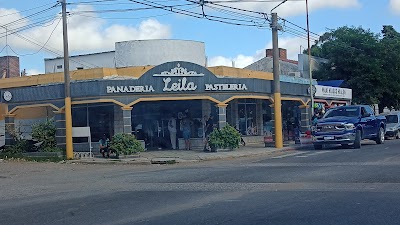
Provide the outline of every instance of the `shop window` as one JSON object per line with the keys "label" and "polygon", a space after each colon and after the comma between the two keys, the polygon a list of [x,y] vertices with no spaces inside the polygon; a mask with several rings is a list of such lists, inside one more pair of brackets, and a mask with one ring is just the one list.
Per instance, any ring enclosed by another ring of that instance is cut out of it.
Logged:
{"label": "shop window", "polygon": [[171,141],[167,123],[172,115],[176,119],[177,132],[176,136],[178,140],[183,137],[183,133],[180,128],[181,122],[185,117],[189,117],[192,122],[191,131],[191,138],[202,138],[203,134],[202,115],[202,101],[192,100],[194,101],[171,101],[149,102],[143,102],[136,105],[135,106],[132,111],[132,131],[139,140],[144,140],[146,144],[147,149],[151,150],[154,149],[171,149]]}
{"label": "shop window", "polygon": [[299,103],[295,101],[282,101],[282,114],[283,130],[283,134],[284,140],[288,140],[287,141],[291,140],[295,140],[295,134],[300,128],[301,116],[301,112],[299,108]]}
{"label": "shop window", "polygon": [[239,101],[238,108],[239,129],[239,132],[243,135],[258,135],[257,131],[257,127],[256,118],[257,118],[256,111],[256,104],[254,99],[242,99]]}
{"label": "shop window", "polygon": [[262,108],[263,126],[263,135],[266,136],[272,136],[273,132],[272,112],[272,110],[270,106],[271,102],[269,101],[263,101],[262,104]]}
{"label": "shop window", "polygon": [[[97,142],[104,133],[110,138],[114,134],[113,129],[114,131],[114,116],[113,105],[107,104],[95,104],[93,105],[89,105],[74,107],[72,109],[72,123],[73,127],[84,127],[89,126],[91,131],[91,136],[92,142]],[[87,138],[73,138],[73,143],[78,143],[87,142]]]}

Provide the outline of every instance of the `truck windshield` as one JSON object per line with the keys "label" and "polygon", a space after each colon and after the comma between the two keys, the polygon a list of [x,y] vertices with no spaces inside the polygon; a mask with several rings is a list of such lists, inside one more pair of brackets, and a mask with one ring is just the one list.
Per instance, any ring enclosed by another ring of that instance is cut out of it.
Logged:
{"label": "truck windshield", "polygon": [[398,116],[396,115],[388,115],[386,116],[387,122],[388,123],[398,123]]}
{"label": "truck windshield", "polygon": [[351,107],[349,108],[338,108],[329,110],[324,116],[324,118],[335,117],[358,117],[360,113],[359,112],[359,108],[357,107]]}

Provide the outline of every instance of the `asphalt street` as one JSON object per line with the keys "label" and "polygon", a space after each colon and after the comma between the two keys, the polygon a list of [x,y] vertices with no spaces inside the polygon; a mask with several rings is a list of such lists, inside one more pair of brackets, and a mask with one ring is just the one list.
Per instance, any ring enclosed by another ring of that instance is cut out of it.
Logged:
{"label": "asphalt street", "polygon": [[0,224],[47,224],[51,225],[66,224],[187,224],[274,224],[305,224],[310,225],[335,224],[400,224],[400,153],[400,140],[388,140],[382,145],[377,145],[373,142],[365,142],[361,149],[356,149],[333,146],[318,151],[310,149],[282,152],[262,156],[187,164],[167,165],[93,165],[46,163],[8,162],[0,162]]}

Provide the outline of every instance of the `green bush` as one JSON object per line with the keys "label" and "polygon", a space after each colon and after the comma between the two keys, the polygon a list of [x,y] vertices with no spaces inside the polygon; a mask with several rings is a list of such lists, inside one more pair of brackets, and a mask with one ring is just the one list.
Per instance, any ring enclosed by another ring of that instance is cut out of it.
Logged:
{"label": "green bush", "polygon": [[6,146],[4,152],[11,155],[17,155],[27,151],[29,147],[28,141],[24,139],[14,139],[14,144],[10,146]]}
{"label": "green bush", "polygon": [[56,127],[53,118],[49,120],[43,122],[32,124],[32,138],[38,141],[39,142],[43,142],[40,146],[41,151],[48,152],[60,151],[57,149],[56,136]]}
{"label": "green bush", "polygon": [[121,154],[127,155],[136,153],[144,151],[144,149],[141,144],[135,137],[134,135],[130,134],[122,133],[118,133],[120,134],[116,134],[113,136],[109,146],[112,151],[116,151],[118,155]]}
{"label": "green bush", "polygon": [[8,146],[6,147],[4,152],[6,152],[8,154],[19,154],[28,150],[29,146],[28,141],[24,139],[23,138],[21,130],[21,125],[11,125],[7,124],[5,127],[6,132],[13,138],[13,144],[10,146]]}
{"label": "green bush", "polygon": [[209,144],[212,149],[223,148],[230,148],[228,149],[238,148],[239,146],[240,139],[240,135],[238,131],[234,128],[228,124],[226,126],[221,129],[216,129],[211,132],[209,139]]}

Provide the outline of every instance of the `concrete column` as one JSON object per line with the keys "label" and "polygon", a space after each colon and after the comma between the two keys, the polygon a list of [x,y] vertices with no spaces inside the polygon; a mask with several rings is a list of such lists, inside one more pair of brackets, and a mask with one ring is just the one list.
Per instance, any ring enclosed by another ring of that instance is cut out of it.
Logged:
{"label": "concrete column", "polygon": [[65,118],[65,116],[64,111],[60,112],[59,111],[55,111],[55,117],[54,115],[55,120],[56,130],[56,137],[57,147],[64,149],[66,149],[66,142],[65,144],[66,137]]}
{"label": "concrete column", "polygon": [[13,135],[12,137],[8,131],[7,133],[7,129],[14,130],[15,130],[15,115],[13,114],[6,114],[5,117],[5,146],[10,146],[14,144],[14,140]]}
{"label": "concrete column", "polygon": [[131,115],[132,107],[122,107],[123,123],[123,133],[132,134],[132,130]]}
{"label": "concrete column", "polygon": [[227,104],[219,104],[217,105],[218,107],[218,127],[221,129],[226,126],[227,122],[226,121],[226,110]]}

